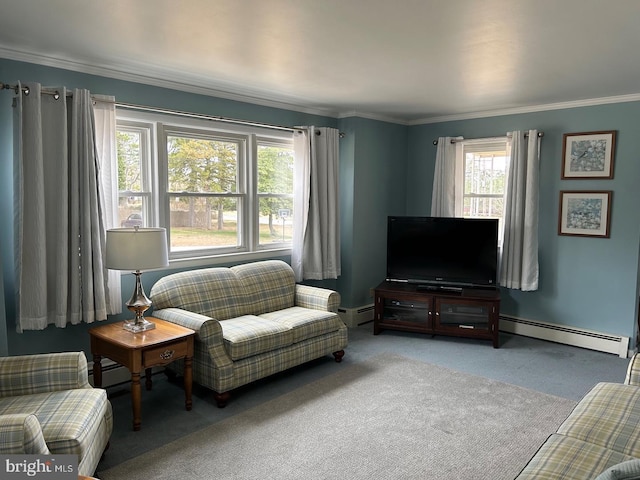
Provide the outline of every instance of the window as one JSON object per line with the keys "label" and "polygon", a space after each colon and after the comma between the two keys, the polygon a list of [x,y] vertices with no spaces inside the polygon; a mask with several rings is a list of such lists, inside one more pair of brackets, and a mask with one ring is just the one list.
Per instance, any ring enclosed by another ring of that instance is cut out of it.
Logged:
{"label": "window", "polygon": [[119,196],[119,209],[120,227],[146,226],[151,224],[151,210],[152,172],[150,160],[150,132],[149,127],[131,122],[122,122],[117,129],[118,188]]}
{"label": "window", "polygon": [[456,203],[462,206],[462,216],[466,218],[499,218],[499,245],[502,244],[504,225],[504,200],[507,170],[509,159],[507,151],[507,138],[498,138],[461,141],[457,153],[461,168],[457,171],[462,172],[459,184],[464,186],[458,191],[461,196]]}
{"label": "window", "polygon": [[290,249],[292,236],[293,178],[293,151],[292,132],[282,129],[239,125],[196,118],[180,117],[168,114],[153,114],[126,110],[118,113],[118,173],[121,226],[161,226],[167,229],[171,260],[205,259],[208,264],[214,256],[238,254],[246,255],[279,249]]}

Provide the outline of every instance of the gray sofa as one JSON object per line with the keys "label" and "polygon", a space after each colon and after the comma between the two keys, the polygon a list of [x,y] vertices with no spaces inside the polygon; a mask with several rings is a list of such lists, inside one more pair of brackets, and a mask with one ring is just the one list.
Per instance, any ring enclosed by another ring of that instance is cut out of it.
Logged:
{"label": "gray sofa", "polygon": [[[151,288],[150,295],[155,309],[152,316],[193,329],[196,333],[193,364],[193,378],[195,382],[212,390],[218,407],[225,407],[230,397],[230,391],[261,378],[333,353],[336,362],[340,362],[348,342],[347,328],[336,312],[340,302],[340,295],[333,290],[296,284],[293,271],[287,263],[276,260],[269,260],[230,267],[209,268],[176,273],[162,278]],[[184,363],[178,361],[169,365],[169,369],[181,375]]]}
{"label": "gray sofa", "polygon": [[640,357],[637,353],[630,361],[624,384],[610,383],[599,383],[583,397],[572,412],[555,433],[550,436],[518,476],[516,480],[585,480],[640,479]]}

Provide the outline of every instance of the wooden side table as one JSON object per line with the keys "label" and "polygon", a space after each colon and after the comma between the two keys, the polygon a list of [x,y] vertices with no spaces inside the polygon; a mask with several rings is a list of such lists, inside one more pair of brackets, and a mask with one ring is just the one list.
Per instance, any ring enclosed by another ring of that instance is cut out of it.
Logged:
{"label": "wooden side table", "polygon": [[141,427],[141,392],[140,377],[142,370],[145,370],[145,384],[147,391],[152,389],[151,371],[152,367],[166,365],[178,359],[184,358],[184,381],[186,410],[190,411],[192,407],[192,365],[195,331],[160,319],[148,317],[148,320],[156,323],[156,328],[142,332],[134,333],[123,329],[123,322],[114,323],[95,327],[89,330],[94,365],[93,369],[94,383],[96,387],[102,387],[102,375],[101,358],[106,357],[128,368],[131,373],[131,383],[133,418],[133,430],[138,431]]}

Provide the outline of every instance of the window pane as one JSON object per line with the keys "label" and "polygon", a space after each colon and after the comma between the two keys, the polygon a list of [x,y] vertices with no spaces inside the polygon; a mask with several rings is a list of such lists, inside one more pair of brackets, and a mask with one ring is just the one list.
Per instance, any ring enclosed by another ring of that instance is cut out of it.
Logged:
{"label": "window pane", "polygon": [[502,218],[504,211],[504,198],[480,197],[468,196],[463,199],[463,216],[468,217]]}
{"label": "window pane", "polygon": [[120,225],[122,227],[132,228],[137,226],[142,227],[148,225],[144,218],[146,199],[141,196],[128,195],[130,196],[120,196],[118,206]]}
{"label": "window pane", "polygon": [[504,194],[504,190],[506,174],[506,152],[487,152],[483,153],[467,153],[465,156],[465,177],[464,194]]}
{"label": "window pane", "polygon": [[258,145],[258,193],[280,193],[293,194],[293,172],[294,158],[293,149],[289,147],[264,145]]}
{"label": "window pane", "polygon": [[177,251],[195,249],[227,247],[238,247],[240,243],[238,232],[239,217],[237,206],[237,199],[229,197],[199,197],[195,196],[181,197],[176,196],[170,199],[170,225],[171,251]]}
{"label": "window pane", "polygon": [[259,245],[263,246],[276,243],[292,242],[293,178],[294,155],[292,147],[287,145],[258,144],[257,153],[257,165],[258,177],[257,181],[259,198]]}
{"label": "window pane", "polygon": [[138,226],[142,227],[148,225],[144,215],[148,210],[148,195],[145,189],[146,185],[144,167],[147,161],[144,157],[143,141],[146,142],[145,129],[120,127],[117,130],[118,189],[119,193],[118,211],[120,226],[129,228]]}
{"label": "window pane", "polygon": [[168,165],[168,190],[174,192],[182,192],[233,193],[238,192],[238,161],[240,145],[236,142],[174,136],[167,136]]}
{"label": "window pane", "polygon": [[117,130],[117,137],[118,175],[118,188],[120,191],[141,192],[143,188],[142,181],[141,135],[139,132],[128,131],[124,130]]}
{"label": "window pane", "polygon": [[262,196],[259,202],[260,206],[259,227],[259,245],[264,245],[276,243],[291,242],[292,238],[293,206],[293,199],[288,197]]}

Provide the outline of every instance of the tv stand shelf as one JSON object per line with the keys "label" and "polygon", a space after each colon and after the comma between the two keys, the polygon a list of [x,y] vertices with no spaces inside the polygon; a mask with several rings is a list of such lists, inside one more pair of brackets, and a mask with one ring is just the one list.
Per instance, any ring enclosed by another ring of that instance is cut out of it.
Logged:
{"label": "tv stand shelf", "polygon": [[378,335],[384,329],[423,333],[434,335],[438,334],[491,340],[494,348],[499,348],[498,318],[499,314],[500,294],[499,289],[481,289],[469,288],[455,289],[434,287],[427,289],[420,285],[383,281],[375,290],[374,334]]}

